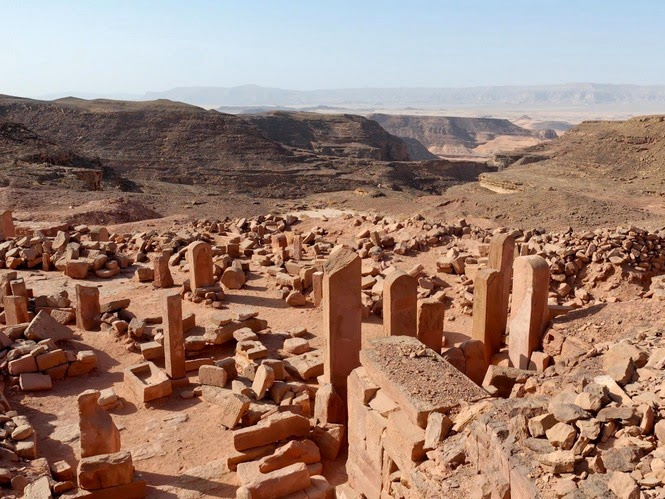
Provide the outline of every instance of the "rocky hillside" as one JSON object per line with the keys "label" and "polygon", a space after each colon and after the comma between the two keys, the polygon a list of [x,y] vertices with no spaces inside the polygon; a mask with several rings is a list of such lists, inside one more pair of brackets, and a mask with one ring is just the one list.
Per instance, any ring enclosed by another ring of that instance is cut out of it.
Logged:
{"label": "rocky hillside", "polygon": [[266,113],[241,116],[258,128],[270,139],[293,148],[310,151],[323,156],[352,157],[385,161],[409,161],[408,148],[403,141],[387,132],[377,123],[361,116],[348,114],[341,115],[300,112],[275,111]]}
{"label": "rocky hillside", "polygon": [[41,101],[0,95],[0,203],[30,213],[55,213],[61,209],[68,210],[67,216],[89,209],[97,213],[105,207],[116,206],[118,212],[131,208],[132,215],[122,219],[178,213],[202,204],[210,211],[212,205],[221,213],[272,199],[302,198],[314,194],[346,191],[373,198],[396,192],[406,195],[437,194],[455,184],[472,181],[488,169],[483,162],[468,163],[440,160],[424,162],[408,161],[407,144],[387,133],[375,122],[356,116],[296,116],[283,119],[269,116],[248,119],[171,101],[136,102],[68,99]]}
{"label": "rocky hillside", "polygon": [[88,101],[70,98],[50,102],[6,97],[0,99],[0,119],[22,124],[46,140],[77,150],[82,155],[96,157],[119,173],[130,173],[135,178],[189,183],[240,168],[262,168],[276,162],[288,163],[293,155],[280,145],[265,138],[262,133],[240,118],[179,103],[165,101],[147,102],[131,102],[102,100]]}
{"label": "rocky hillside", "polygon": [[534,131],[522,128],[504,119],[400,115],[373,114],[368,117],[377,122],[389,132],[399,137],[414,139],[420,142],[432,153],[441,157],[486,157],[497,149],[508,150],[536,144],[544,140],[556,137],[556,133],[550,130]]}
{"label": "rocky hillside", "polygon": [[665,195],[665,116],[643,116],[624,121],[596,121],[584,122],[553,141],[497,157],[497,165],[501,170],[480,175],[479,189],[462,186],[461,191],[450,195],[462,196],[471,201],[463,207],[478,213],[485,213],[489,210],[501,211],[501,219],[516,225],[527,223],[580,227],[589,227],[620,221],[654,228],[661,227],[665,214],[665,207],[662,200]]}

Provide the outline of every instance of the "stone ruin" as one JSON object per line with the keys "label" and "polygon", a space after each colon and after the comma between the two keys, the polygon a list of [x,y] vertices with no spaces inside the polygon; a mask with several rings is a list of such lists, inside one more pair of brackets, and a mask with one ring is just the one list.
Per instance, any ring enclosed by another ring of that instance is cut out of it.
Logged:
{"label": "stone ruin", "polygon": [[[95,352],[69,343],[79,332],[110,333],[141,361],[124,369],[123,383],[137,404],[146,406],[177,396],[220,408],[219,424],[231,433],[232,449],[218,457],[237,478],[236,497],[257,499],[470,497],[489,498],[665,497],[664,397],[647,391],[648,384],[665,382],[665,341],[657,334],[648,337],[650,351],[627,341],[583,352],[567,362],[553,362],[567,340],[558,333],[556,318],[593,300],[574,278],[583,270],[593,274],[596,265],[631,266],[635,272],[658,271],[665,263],[665,245],[659,236],[635,229],[553,237],[504,231],[491,235],[465,224],[433,227],[420,220],[422,235],[394,240],[401,223],[384,224],[384,231],[364,229],[346,246],[325,240],[326,230],[288,231],[298,220],[281,216],[222,222],[200,221],[193,232],[110,234],[105,228],[63,227],[23,234],[4,213],[0,219],[0,256],[7,270],[0,274],[2,371],[12,393],[48,390],[63,378],[87,375],[99,368]],[[109,412],[124,404],[112,388],[82,391],[78,396],[80,439],[79,465],[39,458],[39,430],[0,396],[3,426],[0,456],[12,462],[29,462],[30,473],[0,469],[0,484],[25,498],[146,498],[149,484],[136,473],[130,452],[121,450],[120,434]],[[288,307],[320,307],[324,349],[312,348],[304,327],[279,334],[252,308],[223,310],[234,290],[243,289],[258,267],[273,279],[280,297]],[[98,286],[80,284],[91,279],[108,279],[130,270],[137,282],[150,283],[159,297],[161,315],[140,319],[129,312],[131,298],[101,301]],[[452,245],[436,265],[439,273],[456,275],[460,283],[453,296],[445,291],[449,284],[417,265],[407,270],[383,264],[384,255],[423,251],[441,244]],[[60,270],[76,281],[74,302],[65,291],[37,296],[18,272],[39,267],[48,272]],[[447,337],[446,308],[454,307],[471,315],[470,338],[457,342]],[[363,321],[374,315],[383,318],[379,337],[363,338]],[[182,312],[184,301],[214,309],[202,324],[196,314]],[[477,256],[456,248],[453,242],[474,236],[480,240]],[[327,466],[345,460],[346,481],[331,483]],[[655,278],[646,296],[661,300],[662,280]],[[189,276],[177,286],[171,270]],[[581,374],[571,368],[596,363]],[[279,355],[268,345],[280,340]]]}

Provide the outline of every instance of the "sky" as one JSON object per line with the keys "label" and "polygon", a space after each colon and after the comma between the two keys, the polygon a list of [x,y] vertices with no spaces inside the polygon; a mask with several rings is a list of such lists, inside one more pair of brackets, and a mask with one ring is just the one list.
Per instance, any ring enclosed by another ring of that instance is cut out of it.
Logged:
{"label": "sky", "polygon": [[186,86],[233,86],[249,84],[300,90],[375,87],[451,87],[547,84],[575,82],[665,84],[665,2],[658,0],[477,0],[468,2],[439,0],[327,0],[110,0],[0,0],[0,94],[40,97],[71,94],[109,96],[134,95]]}

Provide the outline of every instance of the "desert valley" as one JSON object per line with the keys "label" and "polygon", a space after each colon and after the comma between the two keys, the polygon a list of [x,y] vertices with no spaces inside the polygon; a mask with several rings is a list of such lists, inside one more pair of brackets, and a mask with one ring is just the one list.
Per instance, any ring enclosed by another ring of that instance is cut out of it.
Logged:
{"label": "desert valley", "polygon": [[665,497],[665,351],[661,300],[665,298],[664,186],[665,120],[662,116],[584,122],[565,130],[524,128],[506,119],[389,114],[343,114],[275,110],[229,114],[172,101],[38,100],[0,96],[0,152],[3,214],[0,246],[3,398],[0,483],[5,497],[49,498],[164,497],[310,498],[457,497]]}
{"label": "desert valley", "polygon": [[315,2],[62,2],[0,0],[0,479],[0,499],[665,499],[665,76],[662,65],[664,4],[649,0],[536,3],[523,1]]}

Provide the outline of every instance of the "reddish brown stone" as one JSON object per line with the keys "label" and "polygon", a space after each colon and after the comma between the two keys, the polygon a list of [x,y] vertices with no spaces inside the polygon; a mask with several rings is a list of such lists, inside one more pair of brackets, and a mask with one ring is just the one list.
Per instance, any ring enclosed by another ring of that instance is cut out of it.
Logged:
{"label": "reddish brown stone", "polygon": [[361,345],[361,326],[362,314],[361,291],[361,260],[354,251],[346,247],[342,247],[331,254],[324,267],[323,309],[326,346],[324,361],[324,378],[326,382],[332,383],[339,395],[346,400],[346,380],[351,371],[360,365],[359,356]]}
{"label": "reddish brown stone", "polygon": [[417,282],[415,278],[400,270],[395,270],[388,275],[384,281],[383,286],[383,328],[385,336],[395,336],[399,335],[417,337]]}

